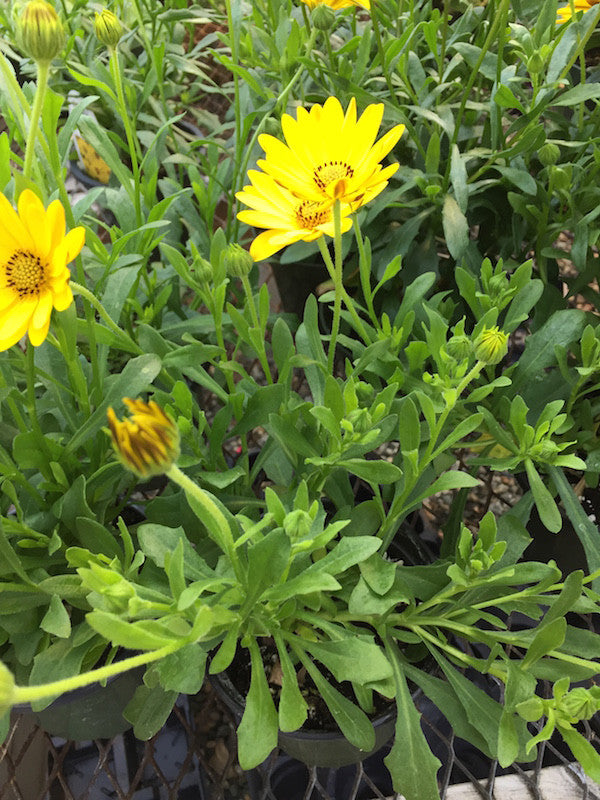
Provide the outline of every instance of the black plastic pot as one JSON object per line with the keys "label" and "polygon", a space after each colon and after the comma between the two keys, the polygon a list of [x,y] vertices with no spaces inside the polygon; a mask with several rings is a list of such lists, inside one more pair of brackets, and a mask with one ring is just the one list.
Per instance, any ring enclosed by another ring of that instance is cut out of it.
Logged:
{"label": "black plastic pot", "polygon": [[[372,755],[384,746],[393,737],[396,717],[396,709],[393,705],[390,710],[373,720],[373,726],[375,733],[375,747],[369,752],[360,750],[349,742],[341,732],[325,732],[300,729],[292,733],[278,732],[278,746],[293,758],[309,766],[336,768],[360,762]],[[224,672],[211,677],[211,682],[218,695],[232,712],[238,722],[242,717],[245,705],[244,698]]]}
{"label": "black plastic pot", "polygon": [[133,727],[123,716],[123,712],[141,682],[145,667],[141,667],[120,674],[111,679],[103,686],[98,683],[69,692],[58,698],[42,711],[33,711],[28,703],[15,705],[15,711],[32,718],[37,725],[51,735],[61,737],[68,740],[83,741],[98,739],[111,738]]}

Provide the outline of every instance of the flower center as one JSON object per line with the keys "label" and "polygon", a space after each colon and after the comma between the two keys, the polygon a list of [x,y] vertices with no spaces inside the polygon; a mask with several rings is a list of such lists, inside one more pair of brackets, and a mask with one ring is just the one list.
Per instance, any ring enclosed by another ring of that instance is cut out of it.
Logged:
{"label": "flower center", "polygon": [[38,256],[28,251],[17,250],[10,257],[5,266],[5,272],[8,286],[14,289],[19,295],[22,298],[28,295],[32,295],[39,294],[43,286],[45,278],[45,266]]}
{"label": "flower center", "polygon": [[296,219],[299,227],[305,229],[312,229],[331,220],[331,206],[324,207],[322,204],[308,200],[304,200],[296,207]]}
{"label": "flower center", "polygon": [[340,183],[345,187],[345,182],[347,178],[352,178],[354,174],[354,170],[350,165],[345,162],[337,160],[325,162],[319,165],[314,169],[313,178],[319,189],[325,192],[334,184],[333,194],[337,196],[336,186]]}

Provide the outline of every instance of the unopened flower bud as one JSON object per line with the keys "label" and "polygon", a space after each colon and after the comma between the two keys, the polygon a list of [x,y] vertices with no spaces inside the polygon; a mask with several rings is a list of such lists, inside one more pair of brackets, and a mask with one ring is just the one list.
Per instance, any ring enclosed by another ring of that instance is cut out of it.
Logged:
{"label": "unopened flower bud", "polygon": [[544,166],[551,166],[556,164],[560,156],[560,149],[554,142],[546,141],[538,151],[538,156],[540,163]]}
{"label": "unopened flower bud", "polygon": [[37,62],[49,64],[62,49],[64,44],[64,32],[62,24],[54,7],[44,0],[32,0],[25,6],[17,25],[17,38],[19,45],[27,55]]}
{"label": "unopened flower bud", "polygon": [[565,191],[570,188],[571,180],[571,173],[562,167],[554,166],[552,170],[552,176],[554,183],[555,189]]}
{"label": "unopened flower bud", "polygon": [[448,355],[455,359],[458,363],[467,360],[472,355],[473,349],[473,345],[467,334],[457,335],[451,337],[446,344],[445,349]]}
{"label": "unopened flower bud", "polygon": [[598,702],[592,697],[587,689],[582,687],[577,687],[569,692],[562,698],[560,704],[560,709],[576,721],[590,718],[598,709]]}
{"label": "unopened flower bud", "polygon": [[504,357],[508,350],[508,335],[502,331],[496,326],[492,328],[484,329],[475,341],[475,356],[478,360],[490,365],[498,364]]}
{"label": "unopened flower bud", "polygon": [[191,247],[193,258],[191,266],[191,272],[193,276],[199,283],[206,284],[210,283],[213,279],[214,273],[212,265],[209,261],[201,256],[196,246],[192,241]]}
{"label": "unopened flower bud", "polygon": [[308,534],[311,528],[313,522],[310,516],[307,512],[300,509],[295,509],[287,514],[284,520],[283,525],[284,530],[292,542],[305,538]]}
{"label": "unopened flower bud", "polygon": [[112,48],[116,47],[123,34],[123,28],[121,23],[114,13],[104,8],[100,13],[96,12],[95,16],[94,27],[95,33],[100,42],[107,47]]}
{"label": "unopened flower bud", "polygon": [[530,75],[534,75],[539,74],[543,70],[544,66],[544,59],[539,51],[535,51],[527,61],[527,69]]}
{"label": "unopened flower bud", "polygon": [[331,29],[335,23],[335,12],[329,6],[322,4],[316,6],[312,12],[311,17],[313,25],[317,30],[327,31]]}
{"label": "unopened flower bud", "polygon": [[227,274],[233,277],[241,278],[249,274],[254,263],[252,256],[242,247],[236,243],[232,243],[227,248],[224,255],[224,262]]}

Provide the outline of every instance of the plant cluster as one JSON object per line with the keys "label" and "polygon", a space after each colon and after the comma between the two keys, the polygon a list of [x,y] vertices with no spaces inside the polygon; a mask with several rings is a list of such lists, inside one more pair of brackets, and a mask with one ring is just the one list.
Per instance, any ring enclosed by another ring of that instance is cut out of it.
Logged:
{"label": "plant cluster", "polygon": [[[367,753],[375,746],[371,716],[382,699],[398,708],[395,741],[386,760],[396,789],[409,800],[438,799],[437,760],[428,747],[411,694],[417,685],[446,716],[456,733],[502,764],[531,760],[537,743],[559,732],[589,775],[600,781],[600,759],[576,726],[597,712],[598,633],[578,628],[575,614],[598,614],[600,575],[599,531],[580,505],[582,487],[596,488],[600,471],[598,380],[600,373],[597,266],[599,87],[589,53],[600,11],[597,5],[515,2],[492,0],[484,5],[378,0],[216,2],[207,9],[182,0],[121,2],[90,16],[88,4],[32,0],[0,16],[0,93],[6,130],[0,137],[0,696],[5,733],[15,703],[41,709],[61,694],[146,664],[144,678],[124,713],[142,739],[161,728],[179,692],[198,693],[207,673],[220,674],[245,652],[251,675],[238,738],[241,767],[253,768],[277,746],[278,732],[301,729],[310,710],[298,674],[305,673],[346,739]],[[498,519],[487,512],[474,534],[464,523],[465,502],[481,466],[519,476],[525,496]],[[323,267],[320,285],[309,292],[301,315],[277,311],[256,263],[266,260],[300,279],[316,259]],[[528,523],[533,514],[569,548],[578,536],[586,561],[574,572],[528,558]],[[444,490],[455,498],[438,542],[426,546],[411,524],[425,501]],[[67,176],[77,157],[96,182],[75,200]],[[260,648],[267,641],[276,653],[282,679],[277,693],[269,684]],[[480,687],[483,675],[503,688],[494,696]],[[568,270],[558,236],[571,241]]]}

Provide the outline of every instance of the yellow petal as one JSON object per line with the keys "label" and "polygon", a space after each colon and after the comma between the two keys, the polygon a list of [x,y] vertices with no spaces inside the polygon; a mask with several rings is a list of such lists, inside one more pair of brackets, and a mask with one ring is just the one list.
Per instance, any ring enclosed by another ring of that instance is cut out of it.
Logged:
{"label": "yellow petal", "polygon": [[43,204],[37,195],[33,191],[25,189],[20,195],[18,201],[18,209],[19,215],[34,241],[34,250],[44,261],[48,259],[51,249],[51,233],[46,218],[46,213]]}

